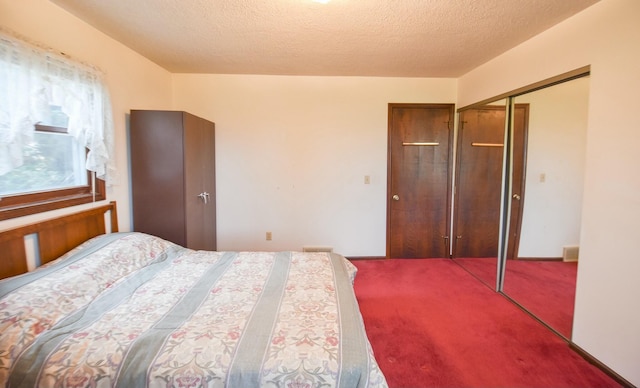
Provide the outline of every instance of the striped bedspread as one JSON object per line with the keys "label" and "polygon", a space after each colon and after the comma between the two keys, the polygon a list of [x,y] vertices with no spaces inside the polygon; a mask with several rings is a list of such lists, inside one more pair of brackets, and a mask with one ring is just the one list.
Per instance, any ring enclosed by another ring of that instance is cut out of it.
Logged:
{"label": "striped bedspread", "polygon": [[352,286],[356,268],[341,256],[327,253],[265,252],[214,252],[189,250],[155,237],[139,233],[116,233],[92,239],[59,259],[30,273],[0,281],[0,384],[12,387],[140,387],[147,386],[170,387],[383,387],[387,384],[372,354]]}

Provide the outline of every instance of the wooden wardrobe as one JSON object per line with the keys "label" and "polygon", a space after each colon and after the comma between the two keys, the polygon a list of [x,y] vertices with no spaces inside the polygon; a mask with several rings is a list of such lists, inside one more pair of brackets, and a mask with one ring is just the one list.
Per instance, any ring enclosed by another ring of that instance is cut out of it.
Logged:
{"label": "wooden wardrobe", "polygon": [[131,110],[130,119],[130,144],[133,222],[133,230],[151,234],[192,249],[216,250],[216,206],[215,183],[215,127],[214,123],[185,112],[174,111]]}

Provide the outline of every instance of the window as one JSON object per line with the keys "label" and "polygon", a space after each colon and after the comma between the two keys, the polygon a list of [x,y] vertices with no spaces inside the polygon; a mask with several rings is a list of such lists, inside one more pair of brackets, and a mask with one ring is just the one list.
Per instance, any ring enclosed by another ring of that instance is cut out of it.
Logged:
{"label": "window", "polygon": [[11,218],[64,207],[105,199],[105,186],[102,180],[94,180],[92,173],[85,168],[87,149],[68,133],[68,116],[61,112],[60,106],[51,106],[52,117],[45,123],[36,124],[32,138],[23,145],[23,164],[0,176],[0,220]]}
{"label": "window", "polygon": [[39,48],[0,32],[0,220],[106,199],[106,185],[110,183],[115,170],[113,164],[113,133],[109,100],[99,72],[95,69],[44,49]]}

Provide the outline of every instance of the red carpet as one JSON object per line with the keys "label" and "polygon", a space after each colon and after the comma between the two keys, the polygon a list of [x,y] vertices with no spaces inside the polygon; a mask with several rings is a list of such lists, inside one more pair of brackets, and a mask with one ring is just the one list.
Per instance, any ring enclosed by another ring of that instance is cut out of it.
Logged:
{"label": "red carpet", "polygon": [[619,385],[570,349],[566,343],[502,296],[492,291],[451,260],[445,259],[398,259],[394,260],[353,260],[359,270],[356,280],[355,287],[369,338],[380,366],[391,387],[614,387]]}
{"label": "red carpet", "polygon": [[475,276],[488,285],[492,289],[496,289],[497,265],[497,258],[455,258],[454,260],[461,265]]}
{"label": "red carpet", "polygon": [[[508,260],[505,274],[504,293],[509,296],[567,338],[571,338],[577,271],[578,262],[566,262],[555,260]],[[456,258],[455,261],[464,267],[490,287],[495,289],[495,283],[497,260],[488,258]]]}
{"label": "red carpet", "polygon": [[568,338],[571,337],[573,318],[577,270],[578,262],[548,261],[518,260],[508,260],[506,269],[504,287],[504,292],[543,321]]}

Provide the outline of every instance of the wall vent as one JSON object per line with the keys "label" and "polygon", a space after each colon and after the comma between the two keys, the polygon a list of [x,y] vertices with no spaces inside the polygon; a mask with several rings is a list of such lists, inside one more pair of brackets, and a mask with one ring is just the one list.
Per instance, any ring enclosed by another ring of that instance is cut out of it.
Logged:
{"label": "wall vent", "polygon": [[565,246],[567,247],[563,247],[563,261],[566,262],[574,262],[578,261],[579,253],[579,247],[577,246]]}
{"label": "wall vent", "polygon": [[325,252],[329,253],[333,252],[333,248],[332,247],[320,246],[306,246],[301,250],[304,252]]}

